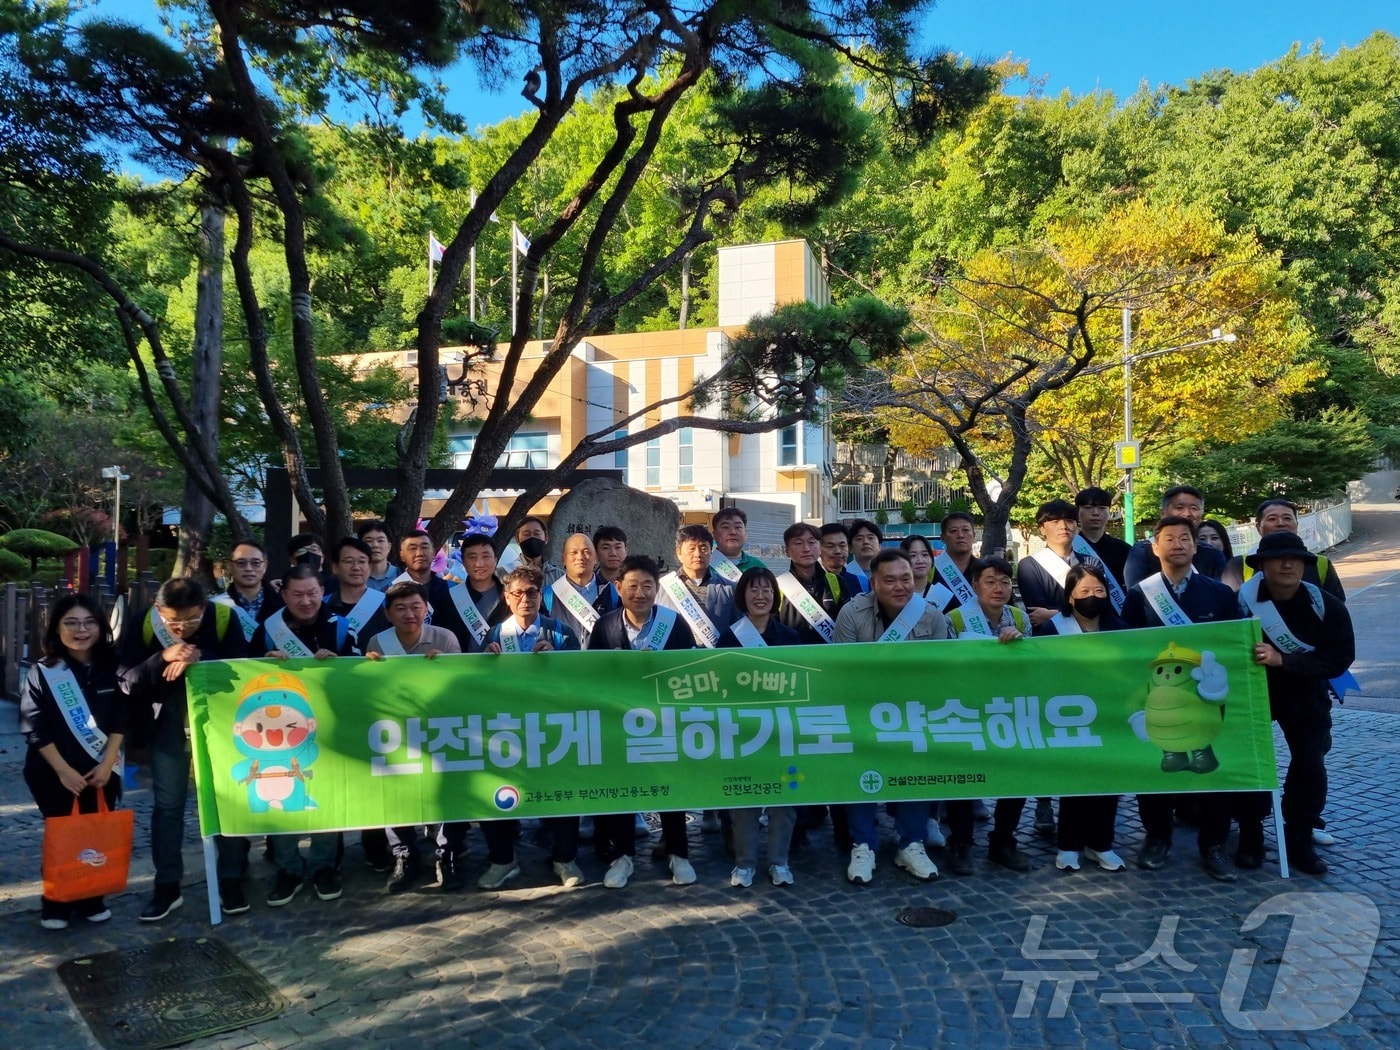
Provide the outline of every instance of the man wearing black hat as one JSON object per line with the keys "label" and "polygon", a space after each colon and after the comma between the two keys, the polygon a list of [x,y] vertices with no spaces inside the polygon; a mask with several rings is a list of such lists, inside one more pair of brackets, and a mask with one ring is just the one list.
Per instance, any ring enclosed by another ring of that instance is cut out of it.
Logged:
{"label": "man wearing black hat", "polygon": [[[1344,673],[1355,658],[1354,631],[1345,604],[1304,579],[1306,567],[1317,560],[1295,533],[1284,530],[1266,535],[1245,562],[1256,573],[1240,587],[1241,610],[1260,619],[1264,637],[1254,648],[1254,660],[1266,668],[1272,717],[1283,731],[1291,756],[1284,784],[1282,804],[1288,857],[1292,865],[1307,874],[1324,875],[1328,867],[1315,851],[1311,832],[1325,805],[1327,789],[1325,757],[1331,746],[1331,700],[1327,690],[1329,680]],[[1257,799],[1254,819],[1242,818],[1238,859],[1242,867],[1258,867],[1263,857],[1262,819],[1267,806],[1267,795]]]}

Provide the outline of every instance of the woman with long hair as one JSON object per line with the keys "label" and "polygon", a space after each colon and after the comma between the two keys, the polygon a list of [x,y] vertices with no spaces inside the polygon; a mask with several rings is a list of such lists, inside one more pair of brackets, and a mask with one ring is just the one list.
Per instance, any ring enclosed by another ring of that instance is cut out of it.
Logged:
{"label": "woman with long hair", "polygon": [[[110,808],[116,806],[121,794],[120,749],[128,726],[129,710],[127,695],[120,689],[116,654],[110,628],[99,605],[89,596],[74,594],[60,599],[52,609],[42,643],[42,658],[30,669],[21,698],[20,726],[28,745],[24,768],[24,779],[45,819],[71,815],[76,797],[81,813],[98,811],[97,791],[102,791]],[[67,903],[42,899],[41,927],[52,930],[65,929],[73,916],[101,923],[112,916],[102,897]]]}

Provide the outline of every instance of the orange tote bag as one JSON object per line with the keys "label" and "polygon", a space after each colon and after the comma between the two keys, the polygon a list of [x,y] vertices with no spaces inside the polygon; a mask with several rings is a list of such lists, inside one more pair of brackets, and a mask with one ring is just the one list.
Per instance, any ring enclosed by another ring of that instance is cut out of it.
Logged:
{"label": "orange tote bag", "polygon": [[121,892],[127,885],[134,830],[134,813],[129,809],[109,809],[104,791],[98,789],[99,810],[95,813],[81,814],[76,797],[71,816],[46,819],[43,855],[43,891],[46,898],[60,902],[70,902]]}

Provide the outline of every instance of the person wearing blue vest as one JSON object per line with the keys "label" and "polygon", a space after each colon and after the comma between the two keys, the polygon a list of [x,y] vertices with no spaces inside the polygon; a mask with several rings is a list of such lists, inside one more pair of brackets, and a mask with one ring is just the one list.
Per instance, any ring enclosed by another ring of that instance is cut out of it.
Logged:
{"label": "person wearing blue vest", "polygon": [[[1238,600],[1227,586],[1194,569],[1196,521],[1182,516],[1165,516],[1153,528],[1152,551],[1162,570],[1134,583],[1127,593],[1122,618],[1131,628],[1228,621],[1241,618]],[[1230,824],[1230,796],[1212,792],[1191,794],[1199,806],[1198,846],[1205,871],[1219,881],[1233,881],[1238,877],[1224,851]],[[1137,801],[1146,839],[1136,862],[1139,867],[1155,871],[1165,865],[1172,845],[1173,809],[1180,797],[1172,794],[1140,794]],[[1163,771],[1207,773],[1218,767],[1218,761],[1209,747],[1188,752],[1166,752],[1163,757]],[[1197,669],[1200,694],[1204,702],[1215,703],[1204,665]],[[1147,740],[1146,729],[1135,725],[1135,733]]]}
{"label": "person wearing blue vest", "polygon": [[[182,905],[184,819],[191,772],[191,755],[186,727],[185,672],[197,662],[248,657],[248,642],[231,607],[208,601],[204,587],[197,580],[176,577],[161,584],[151,607],[128,621],[118,653],[122,687],[132,699],[132,735],[148,746],[153,798],[151,821],[151,852],[156,874],[153,896],[140,915],[141,921],[157,922]],[[218,838],[218,878],[239,881],[246,872],[246,840]]]}

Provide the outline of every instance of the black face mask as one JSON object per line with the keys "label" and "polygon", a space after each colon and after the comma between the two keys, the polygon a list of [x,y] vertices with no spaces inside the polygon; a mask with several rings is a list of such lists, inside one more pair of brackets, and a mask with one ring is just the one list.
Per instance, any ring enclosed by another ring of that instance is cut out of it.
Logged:
{"label": "black face mask", "polygon": [[547,545],[545,540],[535,537],[530,537],[520,541],[519,545],[523,555],[532,560],[538,559],[544,554]]}
{"label": "black face mask", "polygon": [[1098,596],[1092,596],[1076,599],[1072,602],[1073,610],[1087,619],[1096,619],[1112,608],[1108,598]]}

